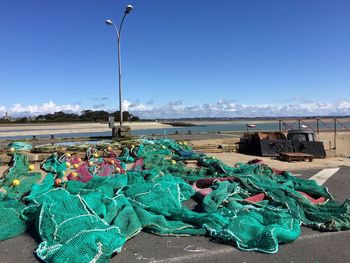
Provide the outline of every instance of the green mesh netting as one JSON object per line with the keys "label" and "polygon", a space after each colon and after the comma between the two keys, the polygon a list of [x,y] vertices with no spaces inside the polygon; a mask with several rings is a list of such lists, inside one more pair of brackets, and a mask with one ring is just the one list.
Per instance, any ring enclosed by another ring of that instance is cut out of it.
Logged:
{"label": "green mesh netting", "polygon": [[6,201],[0,201],[0,240],[5,240],[16,236],[26,231],[27,225],[26,227],[25,221],[21,219],[20,214],[23,209],[25,206],[19,202],[14,200],[8,200]]}
{"label": "green mesh netting", "polygon": [[[29,172],[29,164],[28,157],[24,154],[18,153],[14,153],[14,154],[10,163],[10,168],[5,172],[0,181],[1,190],[3,194],[2,196],[2,200],[17,199],[21,199],[22,195],[30,191],[33,184],[41,179],[41,173],[35,172]],[[19,184],[15,185],[17,180]]]}
{"label": "green mesh netting", "polygon": [[9,169],[5,172],[0,181],[0,240],[4,240],[15,236],[26,231],[26,223],[20,216],[20,214],[25,205],[20,202],[22,196],[31,191],[32,185],[41,179],[41,174],[36,172],[28,172],[29,165],[28,158],[26,155],[18,153],[14,153]]}
{"label": "green mesh netting", "polygon": [[8,150],[12,148],[13,150],[18,151],[30,151],[32,149],[32,145],[28,143],[24,142],[13,142],[9,144],[8,143],[7,148]]}
{"label": "green mesh netting", "polygon": [[[0,211],[8,220],[1,220],[0,239],[9,238],[25,231],[27,225],[35,227],[42,241],[36,251],[38,257],[47,262],[107,262],[113,253],[120,251],[126,240],[138,234],[141,230],[160,235],[206,235],[219,242],[229,243],[243,250],[251,250],[269,253],[277,253],[279,244],[289,243],[298,238],[301,224],[324,231],[334,231],[350,229],[350,204],[348,199],[342,205],[334,200],[325,187],[317,185],[315,181],[310,181],[295,177],[289,172],[278,173],[264,164],[238,164],[234,167],[226,165],[219,160],[194,152],[186,144],[167,139],[142,139],[136,147],[125,148],[117,160],[111,153],[108,158],[90,158],[77,164],[76,172],[78,176],[71,176],[67,183],[55,184],[55,178],[62,178],[66,172],[66,161],[77,161],[66,156],[53,155],[42,163],[42,168],[49,173],[43,182],[32,185],[32,181],[21,189],[11,183],[17,177],[24,182],[29,173],[18,168],[26,164],[25,155],[14,155],[14,165],[6,175],[2,185]],[[184,203],[195,196],[198,203],[196,210],[189,209]],[[111,169],[111,164],[126,168],[124,162],[134,163],[124,174],[119,169]],[[197,166],[187,166],[185,160],[196,160]],[[101,169],[104,171],[91,173],[90,169]],[[79,177],[79,173],[90,175],[86,177]],[[39,179],[30,174],[33,180]]]}
{"label": "green mesh netting", "polygon": [[[53,188],[54,178],[50,173],[43,183],[35,188],[29,196],[24,199],[30,203],[22,212],[25,218],[35,218],[37,230],[42,240],[36,252],[38,257],[45,261],[54,262],[106,262],[114,252],[119,252],[122,246],[125,242],[125,236],[120,233],[120,229],[116,226],[111,225],[98,216],[86,200],[78,195],[73,195],[63,188]],[[95,205],[99,201],[103,204],[101,200],[94,200]],[[52,188],[48,189],[49,184]]]}
{"label": "green mesh netting", "polygon": [[67,158],[66,155],[61,155],[60,157],[57,153],[53,153],[51,156],[43,161],[40,166],[42,170],[48,173],[56,174],[58,178],[62,178],[64,175],[67,168],[66,162]]}

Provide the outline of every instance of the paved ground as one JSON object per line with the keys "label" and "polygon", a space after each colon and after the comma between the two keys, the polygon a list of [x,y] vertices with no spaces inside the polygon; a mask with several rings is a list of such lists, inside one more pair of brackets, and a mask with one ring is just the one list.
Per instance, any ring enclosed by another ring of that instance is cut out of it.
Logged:
{"label": "paved ground", "polygon": [[[215,262],[287,262],[349,262],[350,254],[349,243],[350,245],[350,231],[338,232],[317,232],[303,227],[301,237],[291,244],[281,245],[278,253],[273,255],[251,252],[242,252],[231,246],[214,243],[207,238],[203,237],[161,237],[148,234],[142,232],[131,240],[126,243],[121,253],[112,258],[112,262],[137,262],[141,263],[146,262],[200,262],[204,263]],[[337,201],[344,201],[346,197],[350,197],[350,167],[343,167],[338,170],[331,170],[320,173],[320,170],[313,170],[299,171],[296,175],[307,179],[317,174],[316,178],[324,183]],[[19,263],[37,262],[33,254],[33,252],[37,245],[36,241],[27,234],[24,234],[15,238],[0,242],[0,263],[14,262]]]}

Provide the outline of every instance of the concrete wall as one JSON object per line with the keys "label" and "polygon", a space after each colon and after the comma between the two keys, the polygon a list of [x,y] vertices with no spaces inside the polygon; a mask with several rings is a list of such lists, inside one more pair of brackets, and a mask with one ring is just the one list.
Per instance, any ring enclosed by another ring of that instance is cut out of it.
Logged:
{"label": "concrete wall", "polygon": [[336,134],[336,136],[332,133],[325,133],[325,132],[317,135],[318,140],[323,142],[327,155],[328,156],[349,157],[350,157],[350,133],[348,132],[340,132]]}

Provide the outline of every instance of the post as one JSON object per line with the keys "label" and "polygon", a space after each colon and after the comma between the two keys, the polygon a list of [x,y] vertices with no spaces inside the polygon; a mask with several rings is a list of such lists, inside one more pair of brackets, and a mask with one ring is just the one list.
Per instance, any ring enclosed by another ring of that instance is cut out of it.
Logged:
{"label": "post", "polygon": [[120,119],[120,127],[122,127],[123,120],[122,107],[122,79],[121,66],[120,49],[120,32],[119,30],[118,39],[118,64],[119,82],[119,101]]}
{"label": "post", "polygon": [[279,120],[279,132],[282,132],[282,120]]}
{"label": "post", "polygon": [[334,119],[334,132],[336,135],[337,131],[337,125],[336,127],[337,123],[337,119]]}
{"label": "post", "polygon": [[337,123],[337,119],[334,119],[334,149],[336,149],[336,143],[337,129],[337,125],[336,127]]}
{"label": "post", "polygon": [[122,137],[122,133],[126,132],[123,130],[128,130],[129,133],[130,131],[129,127],[125,127],[125,129],[122,128],[123,124],[123,119],[122,98],[122,80],[121,59],[121,53],[120,49],[121,43],[120,45],[121,37],[121,32],[123,23],[126,16],[128,14],[133,10],[133,6],[127,4],[124,15],[120,23],[119,28],[119,29],[115,26],[111,20],[107,20],[105,21],[107,25],[112,25],[115,30],[117,36],[117,40],[118,60],[118,68],[119,98],[119,108],[120,114],[119,112],[120,121],[120,125],[119,129],[116,129],[116,127],[113,127],[112,134],[112,136],[118,135],[118,137]]}
{"label": "post", "polygon": [[317,134],[319,134],[319,119],[317,118],[316,120],[316,124]]}
{"label": "post", "polygon": [[109,118],[108,127],[112,129],[114,126],[114,116],[109,116]]}
{"label": "post", "polygon": [[302,120],[298,119],[298,127],[300,131],[301,129],[301,121]]}

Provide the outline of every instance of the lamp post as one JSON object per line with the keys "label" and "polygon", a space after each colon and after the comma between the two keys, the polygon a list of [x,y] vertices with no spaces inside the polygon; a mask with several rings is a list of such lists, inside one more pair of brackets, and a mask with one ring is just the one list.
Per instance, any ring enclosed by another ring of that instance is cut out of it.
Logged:
{"label": "lamp post", "polygon": [[127,5],[125,11],[125,12],[118,29],[110,19],[109,19],[104,22],[108,25],[112,25],[115,30],[117,37],[118,57],[118,65],[119,85],[119,99],[120,119],[120,129],[121,129],[123,121],[122,104],[122,81],[121,76],[122,78],[121,64],[121,60],[120,43],[122,26],[125,18],[127,14],[128,14],[133,10],[133,6],[131,5]]}

